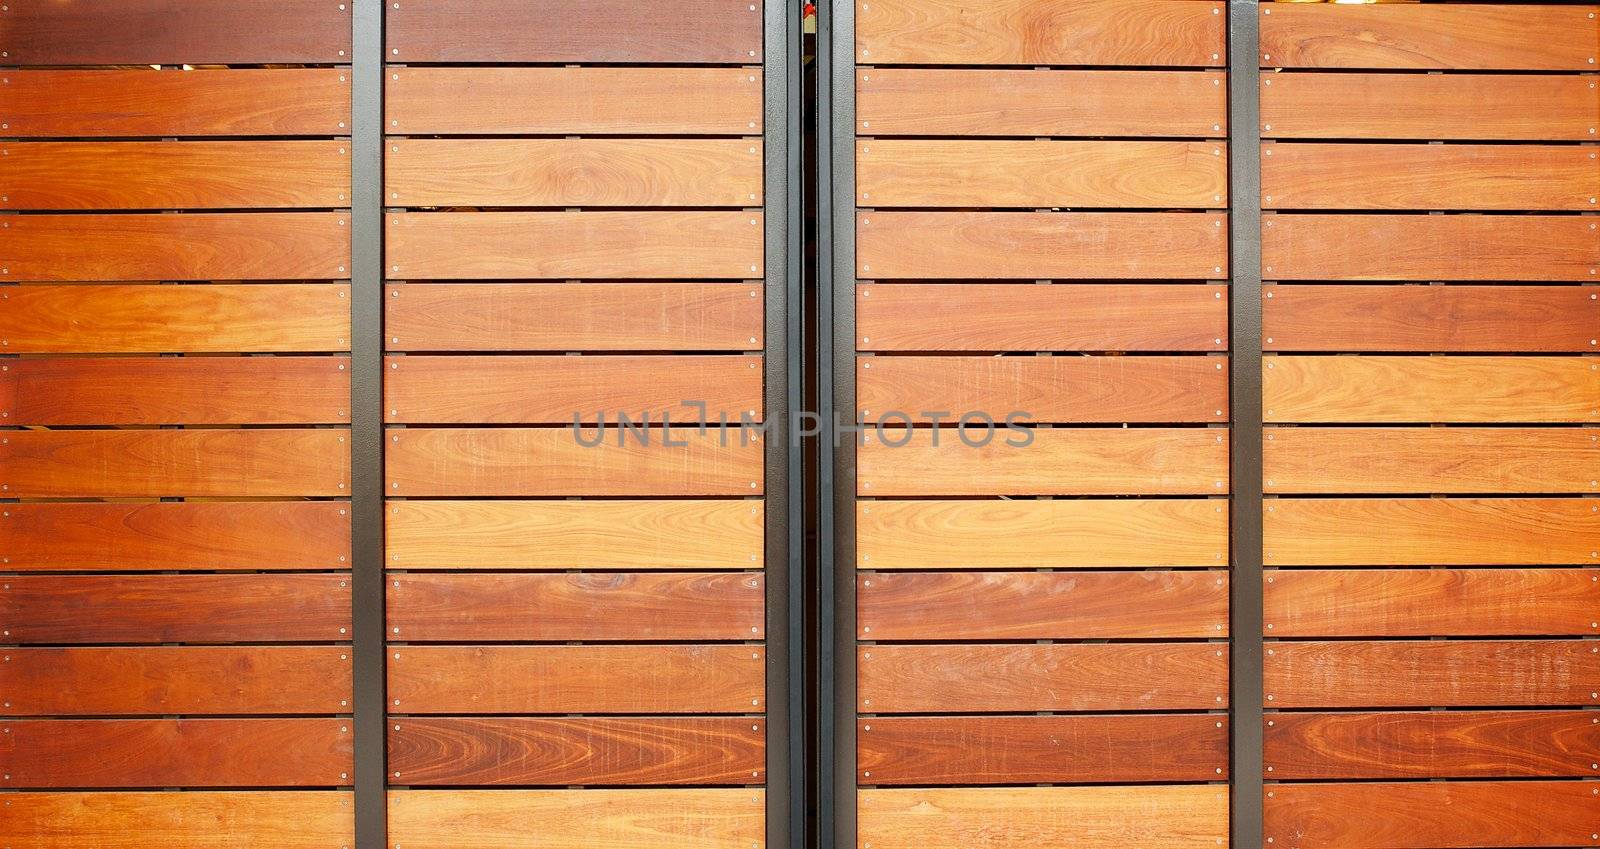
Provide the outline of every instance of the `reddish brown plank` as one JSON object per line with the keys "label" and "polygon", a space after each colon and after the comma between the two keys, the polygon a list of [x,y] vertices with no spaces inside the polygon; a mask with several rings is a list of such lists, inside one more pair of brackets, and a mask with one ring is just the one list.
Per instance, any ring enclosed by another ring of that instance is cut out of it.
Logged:
{"label": "reddish brown plank", "polygon": [[1269,67],[1593,71],[1600,33],[1592,6],[1484,5],[1415,5],[1339,7],[1334,5],[1291,5],[1264,7],[1260,19],[1262,63]]}
{"label": "reddish brown plank", "polygon": [[1364,713],[1360,714],[1278,712],[1267,721],[1264,740],[1264,758],[1272,777],[1282,780],[1402,778],[1456,778],[1591,777],[1600,754],[1600,737],[1596,737],[1592,713],[1581,711],[1518,711],[1476,711]]}
{"label": "reddish brown plank", "polygon": [[1588,211],[1600,191],[1600,169],[1592,152],[1583,147],[1522,145],[1348,144],[1295,143],[1265,145],[1262,160],[1262,200],[1266,209],[1457,210],[1521,210]]}
{"label": "reddish brown plank", "polygon": [[861,712],[880,713],[1205,710],[1226,707],[1228,689],[1227,647],[1219,643],[1125,643],[1119,644],[875,645],[858,647],[857,703]]}
{"label": "reddish brown plank", "polygon": [[688,845],[703,849],[747,849],[753,844],[760,847],[765,836],[765,792],[760,788],[710,788],[546,789],[534,790],[398,790],[388,793],[388,838],[411,849],[584,849],[601,845],[634,849],[679,849]]}
{"label": "reddish brown plank", "polygon": [[1265,584],[1264,617],[1275,637],[1396,636],[1589,635],[1600,633],[1596,612],[1600,610],[1600,569],[1387,569],[1379,570],[1270,570]]}
{"label": "reddish brown plank", "polygon": [[1450,140],[1593,141],[1600,118],[1600,89],[1590,87],[1587,77],[1571,75],[1316,73],[1265,75],[1261,92],[1260,113],[1264,138],[1345,138]]}
{"label": "reddish brown plank", "polygon": [[1264,832],[1284,849],[1465,849],[1471,847],[1580,846],[1593,845],[1595,794],[1591,783],[1563,781],[1518,781],[1514,782],[1457,782],[1318,784],[1278,785],[1267,798],[1264,810]]}
{"label": "reddish brown plank", "polygon": [[388,692],[392,712],[426,714],[449,713],[762,713],[765,702],[764,648],[752,645],[554,645],[546,646],[409,646],[392,649],[388,665]]}
{"label": "reddish brown plank", "polygon": [[510,5],[496,0],[430,0],[403,4],[386,11],[386,42],[391,48],[388,59],[398,62],[739,63],[760,64],[762,44],[762,4],[742,0],[686,0],[674,6],[672,15],[660,15],[652,7],[625,0],[528,0]]}
{"label": "reddish brown plank", "polygon": [[118,792],[34,792],[1,794],[9,823],[38,846],[59,849],[240,849],[269,845],[283,849],[325,849],[329,846],[354,844],[353,796],[349,791],[270,791]]}
{"label": "reddish brown plank", "polygon": [[1406,352],[1585,352],[1595,349],[1596,323],[1600,321],[1600,297],[1581,286],[1480,286],[1281,285],[1268,287],[1263,303],[1263,332],[1267,351]]}
{"label": "reddish brown plank", "polygon": [[1525,493],[1600,492],[1600,436],[1569,428],[1446,428],[1426,427],[1334,428],[1267,427],[1262,458],[1267,493],[1341,494],[1346,493]]}
{"label": "reddish brown plank", "polygon": [[1579,423],[1600,421],[1600,364],[1582,356],[1368,356],[1274,356],[1266,359],[1263,375],[1263,400],[1266,420],[1274,422],[1405,423]]}
{"label": "reddish brown plank", "polygon": [[542,642],[547,641],[760,640],[764,629],[764,579],[757,573],[445,574],[392,574],[387,593],[387,621],[392,639],[410,642],[441,641]]}
{"label": "reddish brown plank", "polygon": [[11,64],[40,65],[347,63],[351,44],[351,11],[319,0],[75,0],[68,2],[18,2],[8,10],[5,30],[0,30],[0,50],[6,50]]}
{"label": "reddish brown plank", "polygon": [[1443,707],[1600,705],[1600,646],[1589,640],[1451,641],[1405,641],[1274,642],[1268,646],[1265,662],[1265,688],[1269,707],[1286,708]]}
{"label": "reddish brown plank", "polygon": [[[1279,497],[1268,502],[1264,518],[1265,562],[1269,565],[1344,566],[1391,565],[1594,565],[1595,540],[1600,531],[1600,506],[1583,499],[1557,498],[1538,499],[1402,498],[1301,499]],[[1372,534],[1371,528],[1383,528],[1382,534]]]}
{"label": "reddish brown plank", "polygon": [[409,717],[392,722],[388,736],[388,767],[395,782],[411,786],[508,785],[715,785],[761,784],[765,782],[765,723],[761,718],[723,717],[618,718],[496,718]]}
{"label": "reddish brown plank", "polygon": [[874,717],[857,721],[857,778],[861,785],[931,785],[1214,781],[1226,778],[1229,747],[1227,723],[1220,715],[1151,715],[1109,716],[1006,716]]}
{"label": "reddish brown plank", "polygon": [[1262,255],[1265,275],[1271,279],[1436,281],[1459,280],[1591,281],[1600,265],[1600,232],[1587,217],[1508,215],[1359,215],[1295,214],[1269,216],[1263,228]]}

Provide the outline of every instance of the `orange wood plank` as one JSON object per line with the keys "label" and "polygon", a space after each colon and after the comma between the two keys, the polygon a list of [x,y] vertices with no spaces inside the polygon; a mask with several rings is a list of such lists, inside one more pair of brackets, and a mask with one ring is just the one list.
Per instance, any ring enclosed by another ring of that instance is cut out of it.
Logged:
{"label": "orange wood plank", "polygon": [[1593,350],[1600,313],[1600,295],[1578,286],[1478,286],[1279,285],[1269,287],[1263,301],[1263,329],[1267,350],[1365,352],[1576,352]]}
{"label": "orange wood plank", "polygon": [[1600,753],[1591,713],[1579,710],[1547,711],[1520,710],[1512,711],[1440,711],[1368,713],[1327,713],[1275,712],[1267,724],[1264,741],[1264,760],[1278,780],[1404,778],[1590,778]]}
{"label": "orange wood plank", "polygon": [[1388,641],[1276,642],[1269,644],[1265,664],[1265,688],[1269,707],[1287,708],[1448,707],[1600,705],[1593,693],[1600,689],[1600,646],[1581,640],[1460,641]]}
{"label": "orange wood plank", "polygon": [[1594,141],[1600,121],[1600,89],[1590,88],[1586,77],[1553,75],[1341,73],[1337,74],[1270,74],[1262,80],[1260,111],[1264,138],[1346,138],[1446,140]]}
{"label": "orange wood plank", "polygon": [[251,791],[143,792],[33,792],[0,794],[9,821],[19,834],[28,835],[33,846],[57,849],[249,849],[266,845],[288,849],[325,849],[329,846],[354,844],[353,794],[347,791]]}
{"label": "orange wood plank", "polygon": [[1264,616],[1276,637],[1382,636],[1387,637],[1451,635],[1463,636],[1556,635],[1588,636],[1600,633],[1595,612],[1600,609],[1600,569],[1455,569],[1291,570],[1271,570],[1265,583]]}
{"label": "orange wood plank", "polygon": [[[1406,565],[1590,565],[1596,562],[1594,539],[1600,532],[1600,507],[1586,500],[1565,498],[1527,499],[1410,498],[1310,499],[1278,498],[1271,501],[1264,515],[1265,562],[1269,565],[1338,566]],[[1383,528],[1382,534],[1372,534],[1371,528]]]}
{"label": "orange wood plank", "polygon": [[1297,5],[1264,7],[1259,21],[1263,66],[1305,68],[1378,68],[1415,69],[1592,71],[1600,44],[1600,32],[1593,6],[1475,5],[1424,6],[1419,4],[1350,7]]}
{"label": "orange wood plank", "polygon": [[924,788],[864,789],[857,794],[860,840],[876,849],[1022,849],[1045,845],[1056,849],[1100,849],[1113,846],[1138,846],[1153,849],[1214,849],[1228,834],[1228,795],[1223,788],[1198,785],[1145,785],[1092,787]]}
{"label": "orange wood plank", "polygon": [[1590,783],[1562,781],[1369,783],[1279,785],[1264,807],[1264,831],[1282,845],[1303,849],[1464,849],[1468,847],[1562,846],[1592,845],[1594,794]]}
{"label": "orange wood plank", "polygon": [[1589,281],[1600,267],[1600,233],[1587,217],[1507,215],[1358,215],[1296,214],[1271,216],[1264,222],[1262,249],[1265,276],[1273,279],[1434,281],[1465,280]]}
{"label": "orange wood plank", "polygon": [[700,63],[760,63],[762,46],[761,3],[752,9],[748,0],[687,0],[676,5],[671,15],[662,16],[649,6],[622,0],[537,0],[510,5],[494,0],[434,0],[386,9],[386,37],[391,61],[407,63],[435,62]]}
{"label": "orange wood plank", "polygon": [[1348,144],[1272,144],[1263,148],[1261,180],[1264,209],[1456,210],[1518,210],[1589,211],[1600,192],[1600,168],[1592,152],[1582,147],[1523,145]]}
{"label": "orange wood plank", "polygon": [[1334,428],[1268,427],[1262,457],[1267,493],[1600,493],[1600,437],[1574,428],[1441,428],[1430,427]]}
{"label": "orange wood plank", "polygon": [[761,788],[653,789],[433,790],[389,792],[388,831],[390,840],[412,849],[635,849],[678,849],[687,845],[703,849],[747,849],[752,844],[761,845],[765,835],[765,794]]}
{"label": "orange wood plank", "polygon": [[1376,356],[1342,357],[1279,356],[1267,358],[1263,381],[1265,417],[1269,422],[1409,423],[1420,422],[1500,423],[1576,423],[1600,421],[1600,364],[1583,357],[1458,357]]}
{"label": "orange wood plank", "polygon": [[238,2],[234,0],[76,0],[65,3],[20,3],[7,14],[7,28],[0,36],[0,50],[5,50],[12,64],[41,65],[343,63],[352,47],[351,10],[316,0],[281,0],[271,3]]}

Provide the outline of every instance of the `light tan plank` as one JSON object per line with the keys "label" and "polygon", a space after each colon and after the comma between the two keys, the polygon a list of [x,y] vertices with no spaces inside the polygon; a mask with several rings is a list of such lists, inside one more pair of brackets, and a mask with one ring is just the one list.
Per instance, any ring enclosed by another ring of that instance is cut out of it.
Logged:
{"label": "light tan plank", "polygon": [[45,849],[257,849],[266,845],[286,849],[323,849],[354,844],[353,793],[346,791],[274,791],[128,792],[40,792],[0,794],[8,833],[21,845]]}
{"label": "light tan plank", "polygon": [[1269,427],[1266,431],[1262,461],[1266,492],[1319,494],[1370,493],[1600,493],[1600,435],[1573,428],[1333,428]]}
{"label": "light tan plank", "polygon": [[1259,110],[1264,138],[1351,138],[1437,140],[1595,141],[1600,121],[1600,92],[1587,77],[1551,75],[1341,73],[1337,74],[1271,74],[1264,77]]}
{"label": "light tan plank", "polygon": [[872,849],[1030,849],[1047,845],[1053,849],[1124,849],[1135,846],[1151,849],[1213,849],[1227,839],[1229,818],[1226,788],[1200,785],[1186,786],[1152,786],[870,789],[858,793],[858,837],[862,847],[871,842]]}
{"label": "light tan plank", "polygon": [[1582,357],[1439,356],[1435,357],[1375,356],[1343,357],[1277,356],[1266,359],[1263,377],[1263,400],[1267,422],[1419,423],[1424,422],[1489,423],[1576,423],[1600,421],[1600,362]]}
{"label": "light tan plank", "polygon": [[390,791],[388,795],[388,836],[390,842],[412,849],[686,849],[744,849],[765,843],[764,791],[760,788],[711,788],[703,789],[461,790]]}
{"label": "light tan plank", "polygon": [[1600,193],[1600,167],[1594,150],[1571,146],[1515,145],[1353,144],[1294,143],[1265,145],[1261,162],[1262,197],[1264,209],[1441,210],[1519,210],[1590,211]]}
{"label": "light tan plank", "polygon": [[1306,499],[1276,498],[1267,503],[1264,519],[1265,563],[1274,566],[1461,565],[1600,565],[1600,506],[1588,499],[1434,499]]}
{"label": "light tan plank", "polygon": [[1305,68],[1381,68],[1414,69],[1593,71],[1600,42],[1600,23],[1594,15],[1595,6],[1454,4],[1446,5],[1398,4],[1349,6],[1288,4],[1263,8],[1260,23],[1262,61],[1266,66]]}

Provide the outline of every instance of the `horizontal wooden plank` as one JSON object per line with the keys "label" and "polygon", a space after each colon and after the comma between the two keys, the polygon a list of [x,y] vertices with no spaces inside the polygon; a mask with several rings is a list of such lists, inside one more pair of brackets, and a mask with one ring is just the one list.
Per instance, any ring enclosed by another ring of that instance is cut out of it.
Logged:
{"label": "horizontal wooden plank", "polygon": [[433,0],[386,9],[386,44],[391,47],[389,60],[407,63],[434,62],[761,63],[762,14],[745,0],[689,0],[676,5],[671,16],[661,16],[649,7],[624,0],[536,0],[509,5],[497,0]]}
{"label": "horizontal wooden plank", "polygon": [[1150,715],[1116,715],[873,717],[857,721],[857,777],[861,785],[1096,783],[1221,780],[1227,772],[1229,744],[1225,718],[1218,715]]}
{"label": "horizontal wooden plank", "polygon": [[857,495],[879,497],[961,495],[1128,495],[1151,494],[1202,495],[1227,493],[1229,448],[1225,432],[1208,428],[1003,428],[908,428],[882,425],[863,435],[858,452]]}
{"label": "horizontal wooden plank", "polygon": [[756,645],[550,645],[542,646],[409,646],[391,651],[388,667],[388,693],[393,713],[417,714],[460,713],[763,713],[765,703],[764,648]]}
{"label": "horizontal wooden plank", "polygon": [[1600,436],[1574,428],[1448,428],[1426,427],[1336,428],[1268,427],[1262,457],[1267,493],[1600,493]]}
{"label": "horizontal wooden plank", "polygon": [[352,692],[350,649],[338,646],[297,647],[289,646],[218,647],[188,646],[119,648],[9,648],[0,669],[0,687],[6,694],[5,715],[31,716],[219,714],[330,714],[347,712]]}
{"label": "horizontal wooden plank", "polygon": [[348,423],[350,419],[350,359],[342,357],[265,357],[17,358],[0,367],[0,409],[15,426],[44,426],[203,424],[295,424]]}
{"label": "horizontal wooden plank", "polygon": [[567,134],[646,135],[761,135],[763,122],[761,74],[742,68],[504,67],[434,68],[390,68],[385,85],[389,133],[409,135],[496,135]]}
{"label": "horizontal wooden plank", "polygon": [[676,423],[739,421],[743,415],[759,422],[764,407],[762,358],[716,355],[680,356],[413,356],[389,358],[384,381],[386,422],[412,424],[566,424],[615,420],[624,412],[636,421],[647,413],[658,423],[665,417]]}
{"label": "horizontal wooden plank", "polygon": [[55,849],[244,849],[268,845],[289,849],[325,849],[329,846],[354,844],[353,794],[347,791],[199,791],[195,792],[37,792],[1,794],[9,823],[34,846]]}
{"label": "horizontal wooden plank", "polygon": [[1216,279],[1225,275],[1228,261],[1226,215],[1206,213],[938,212],[862,212],[857,214],[857,270],[860,277],[872,279],[911,278],[951,279],[1036,278],[1165,278]]}
{"label": "horizontal wooden plank", "polygon": [[38,430],[13,432],[0,442],[0,475],[12,498],[80,497],[84,498],[197,497],[345,496],[350,478],[350,453],[346,429],[224,429],[220,430]]}
{"label": "horizontal wooden plank", "polygon": [[72,2],[22,2],[9,12],[0,44],[14,65],[53,65],[346,63],[351,46],[351,12],[320,0],[275,0],[271,2],[239,2],[235,0],[76,0]]}
{"label": "horizontal wooden plank", "polygon": [[1450,140],[1593,141],[1600,107],[1600,92],[1580,76],[1546,75],[1343,73],[1339,74],[1274,74],[1264,77],[1260,105],[1264,137],[1325,139],[1344,138]]}
{"label": "horizontal wooden plank", "polygon": [[1600,759],[1600,741],[1596,738],[1592,713],[1581,711],[1517,711],[1446,711],[1370,713],[1357,714],[1282,712],[1273,714],[1264,733],[1264,760],[1277,780],[1405,778],[1483,778],[1592,777],[1595,759]]}
{"label": "horizontal wooden plank", "polygon": [[[1576,565],[1594,563],[1594,539],[1600,532],[1600,508],[1582,499],[1524,499],[1410,498],[1306,499],[1276,498],[1267,506],[1264,521],[1265,561],[1268,565],[1343,566],[1384,565],[1529,565]],[[1383,534],[1371,534],[1371,528],[1383,528]]]}
{"label": "horizontal wooden plank", "polygon": [[1576,423],[1600,421],[1600,365],[1585,357],[1522,357],[1488,356],[1458,357],[1376,356],[1342,357],[1280,356],[1267,358],[1263,381],[1265,416],[1269,422],[1417,423],[1428,422],[1487,423]]}
{"label": "horizontal wooden plank", "polygon": [[[875,415],[891,410],[918,414],[922,411],[985,412],[1002,425],[1008,413],[1029,412],[1031,421],[1054,423],[1197,423],[1226,421],[1229,406],[1227,360],[1221,357],[1144,356],[1006,357],[895,356],[859,358],[856,372],[857,402],[861,411]],[[963,312],[962,328],[972,332],[975,316]],[[907,287],[871,287],[876,295]],[[889,322],[874,306],[874,322]],[[898,291],[889,298],[904,297]]]}
{"label": "horizontal wooden plank", "polygon": [[1563,781],[1440,782],[1279,785],[1265,802],[1263,830],[1279,844],[1296,849],[1463,849],[1467,847],[1590,846],[1594,838],[1594,793],[1590,783]]}
{"label": "horizontal wooden plank", "polygon": [[225,719],[7,720],[6,734],[0,737],[0,767],[10,776],[6,786],[15,788],[280,787],[337,786],[347,784],[354,765],[348,718],[251,718]]}
{"label": "horizontal wooden plank", "polygon": [[1600,608],[1600,569],[1399,569],[1330,571],[1297,569],[1270,571],[1265,587],[1264,617],[1276,637],[1371,636],[1397,636],[1590,635],[1600,633],[1595,614]]}
{"label": "horizontal wooden plank", "polygon": [[1264,8],[1260,21],[1263,66],[1283,68],[1355,68],[1592,71],[1600,36],[1600,27],[1586,6],[1488,5],[1450,5],[1446,6],[1396,5],[1342,9],[1335,6],[1292,6]]}
{"label": "horizontal wooden plank", "polygon": [[1463,281],[1590,281],[1600,263],[1600,233],[1586,217],[1515,215],[1408,215],[1296,214],[1269,216],[1263,225],[1262,256],[1265,274],[1272,279],[1328,280]]}
{"label": "horizontal wooden plank", "polygon": [[764,503],[758,500],[572,501],[422,501],[392,500],[385,520],[387,561],[397,568],[463,569],[677,569],[756,568],[763,564]]}
{"label": "horizontal wooden plank", "polygon": [[[857,348],[871,351],[1224,351],[1228,334],[1228,305],[1224,286],[1211,285],[1077,284],[907,284],[857,286]],[[949,321],[950,315],[962,315],[962,322]]]}
{"label": "horizontal wooden plank", "polygon": [[387,766],[395,782],[410,786],[561,785],[631,785],[762,784],[765,780],[764,720],[739,717],[606,718],[463,718],[409,717],[390,724]]}
{"label": "horizontal wooden plank", "polygon": [[1162,571],[1097,572],[1079,571],[1068,573],[1012,572],[885,572],[862,575],[857,580],[857,621],[863,638],[875,640],[973,640],[1212,638],[1226,637],[1228,620],[1228,579],[1224,572]]}
{"label": "horizontal wooden plank", "polygon": [[347,640],[352,616],[348,574],[245,574],[213,575],[15,576],[0,593],[0,621],[14,643],[44,643],[298,642]]}
{"label": "horizontal wooden plank", "polygon": [[764,630],[764,578],[757,573],[450,574],[394,573],[387,590],[387,617],[391,638],[409,642],[687,640],[757,640]]}
{"label": "horizontal wooden plank", "polygon": [[1392,641],[1273,642],[1268,648],[1264,666],[1268,706],[1280,708],[1450,707],[1600,705],[1593,693],[1600,688],[1600,647],[1586,640],[1426,640]]}
{"label": "horizontal wooden plank", "polygon": [[391,139],[385,162],[385,188],[388,206],[478,206],[482,207],[593,206],[755,206],[761,203],[763,168],[761,143],[742,139],[568,139]]}
{"label": "horizontal wooden plank", "polygon": [[1222,643],[1187,643],[1055,644],[873,645],[858,647],[857,700],[860,711],[874,713],[1196,710],[1219,709],[1227,705],[1228,683],[1227,649]]}
{"label": "horizontal wooden plank", "polygon": [[1271,285],[1263,301],[1263,331],[1269,351],[1412,352],[1577,352],[1594,350],[1595,324],[1600,320],[1600,296],[1580,286],[1509,285],[1505,286],[1453,285],[1431,286],[1344,285]]}
{"label": "horizontal wooden plank", "polygon": [[66,570],[70,571],[212,569],[262,570],[303,569],[341,569],[351,551],[348,505],[340,502],[287,501],[250,503],[182,502],[131,504],[87,503],[9,503],[0,513],[0,521],[7,522],[3,555],[12,571]]}
{"label": "horizontal wooden plank", "polygon": [[856,73],[857,116],[863,136],[913,135],[1116,137],[1222,137],[1228,120],[1224,73],[1205,71],[1026,70],[1005,69],[860,68]]}
{"label": "horizontal wooden plank", "polygon": [[762,845],[765,837],[765,793],[759,788],[666,789],[591,789],[419,791],[391,791],[388,795],[388,834],[390,841],[414,849],[679,849],[689,845],[706,849],[747,849],[751,844]]}
{"label": "horizontal wooden plank", "polygon": [[1261,180],[1265,209],[1454,210],[1519,210],[1588,211],[1600,190],[1600,170],[1589,150],[1574,146],[1427,144],[1272,144],[1263,150]]}
{"label": "horizontal wooden plank", "polygon": [[863,845],[870,841],[875,849],[1023,849],[1045,845],[1058,849],[1103,849],[1133,845],[1150,849],[1213,849],[1229,835],[1227,788],[1207,786],[1144,785],[1140,786],[1016,788],[918,788],[861,790],[858,795],[858,834]]}
{"label": "horizontal wooden plank", "polygon": [[0,274],[6,282],[341,279],[349,277],[350,235],[346,212],[274,212],[270,213],[116,214],[35,215],[17,216],[6,226],[9,234],[0,245]]}

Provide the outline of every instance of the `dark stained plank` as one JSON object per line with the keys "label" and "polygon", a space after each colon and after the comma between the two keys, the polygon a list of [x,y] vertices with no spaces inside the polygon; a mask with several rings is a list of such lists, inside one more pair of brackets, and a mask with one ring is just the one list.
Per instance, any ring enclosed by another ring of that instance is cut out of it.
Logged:
{"label": "dark stained plank", "polygon": [[0,49],[8,52],[10,64],[27,65],[238,64],[348,63],[351,46],[351,12],[338,4],[314,0],[73,0],[69,2],[35,2],[28,0],[9,9],[6,28],[0,31]]}
{"label": "dark stained plank", "polygon": [[9,432],[0,442],[0,479],[11,497],[28,498],[208,497],[345,496],[350,476],[350,452],[345,429],[198,429],[194,430],[37,430]]}
{"label": "dark stained plank", "polygon": [[1229,747],[1227,723],[1221,715],[1155,715],[874,717],[857,720],[857,777],[861,785],[925,785],[1214,781],[1226,778]]}
{"label": "dark stained plank", "polygon": [[317,849],[354,844],[353,795],[347,791],[199,791],[195,792],[37,792],[0,794],[9,822],[35,846],[51,849],[251,849],[268,845],[285,849]]}
{"label": "dark stained plank", "polygon": [[764,504],[758,500],[633,500],[429,501],[391,500],[385,522],[387,561],[392,567],[442,569],[682,569],[759,568],[763,563]]}
{"label": "dark stained plank", "polygon": [[429,641],[478,642],[745,640],[761,639],[764,628],[764,579],[760,573],[437,574],[423,573],[395,573],[388,584],[386,621],[392,639],[416,643]]}
{"label": "dark stained plank", "polygon": [[1295,143],[1264,146],[1261,177],[1264,208],[1273,209],[1448,210],[1510,210],[1589,211],[1600,192],[1600,168],[1591,152],[1584,147],[1517,145],[1348,144]]}
{"label": "dark stained plank", "polygon": [[329,501],[289,501],[252,503],[182,502],[131,504],[89,503],[9,503],[0,510],[0,522],[7,522],[3,556],[10,571],[64,570],[69,571],[206,569],[262,570],[343,568],[350,553],[350,523],[347,504]]}
{"label": "dark stained plank", "polygon": [[1590,281],[1600,263],[1600,233],[1585,216],[1477,215],[1295,214],[1269,216],[1263,224],[1262,257],[1265,275],[1272,279],[1328,280],[1463,281]]}
{"label": "dark stained plank", "polygon": [[1449,711],[1369,713],[1362,714],[1278,712],[1267,721],[1264,740],[1264,760],[1277,780],[1366,779],[1592,777],[1594,762],[1600,758],[1600,739],[1595,733],[1592,711]]}
{"label": "dark stained plank", "polygon": [[1373,783],[1277,785],[1269,795],[1264,808],[1264,832],[1286,849],[1462,849],[1469,847],[1585,846],[1593,844],[1595,795],[1591,783],[1564,781],[1490,781],[1478,782]]}
{"label": "dark stained plank", "polygon": [[[857,286],[857,347],[866,351],[1226,351],[1228,320],[1225,286],[1204,285],[1082,284],[1003,284],[987,283],[923,284],[892,284]],[[962,322],[949,321],[950,315],[962,315]]]}
{"label": "dark stained plank", "polygon": [[14,426],[44,426],[200,424],[292,424],[349,423],[350,374],[348,357],[180,357],[104,358],[54,357],[50,358],[17,358],[0,367],[0,409]]}
{"label": "dark stained plank", "polygon": [[4,714],[26,716],[218,714],[329,714],[347,712],[352,693],[350,649],[339,646],[296,647],[290,646],[220,647],[187,646],[112,648],[9,648],[0,667],[0,689],[7,693]]}
{"label": "dark stained plank", "polygon": [[9,776],[6,786],[20,788],[256,787],[261,786],[302,787],[347,785],[354,766],[349,719],[330,718],[6,720],[6,734],[0,736],[0,768]]}
{"label": "dark stained plank", "polygon": [[386,9],[386,39],[391,61],[407,63],[435,62],[700,63],[761,63],[763,5],[742,0],[686,0],[675,5],[671,15],[660,15],[655,7],[626,0],[531,0],[510,4],[493,0],[421,0]]}
{"label": "dark stained plank", "polygon": [[0,591],[0,625],[12,642],[30,643],[300,642],[349,640],[351,606],[348,574],[245,575],[220,575],[12,576]]}
{"label": "dark stained plank", "polygon": [[1291,569],[1270,571],[1265,587],[1264,616],[1274,637],[1399,636],[1590,635],[1600,633],[1595,623],[1600,606],[1600,573],[1592,569],[1400,569],[1327,571]]}
{"label": "dark stained plank", "polygon": [[1023,849],[1046,846],[1056,849],[1102,849],[1137,846],[1147,849],[1212,849],[1227,842],[1229,825],[1227,788],[1192,784],[1091,787],[996,787],[863,789],[859,792],[858,831],[863,848],[869,841],[874,849]]}
{"label": "dark stained plank", "polygon": [[1267,351],[1407,352],[1585,352],[1595,350],[1596,322],[1600,320],[1600,295],[1576,286],[1277,285],[1269,287],[1263,302],[1263,332]]}
{"label": "dark stained plank", "polygon": [[591,849],[595,847],[628,847],[632,849],[743,849],[761,845],[765,837],[765,793],[759,788],[656,789],[431,790],[388,792],[388,839],[411,849]]}
{"label": "dark stained plank", "polygon": [[1265,138],[1459,140],[1592,141],[1600,121],[1600,89],[1591,88],[1586,77],[1553,75],[1344,73],[1336,74],[1274,74],[1264,77],[1259,110]]}
{"label": "dark stained plank", "polygon": [[391,714],[503,713],[661,713],[666,714],[763,713],[765,703],[764,648],[756,645],[599,645],[469,646],[394,646],[388,659],[388,692]]}
{"label": "dark stained plank", "polygon": [[1576,640],[1395,641],[1273,642],[1268,647],[1265,662],[1265,688],[1269,708],[1304,708],[1451,707],[1600,705],[1594,693],[1600,690],[1600,644]]}
{"label": "dark stained plank", "polygon": [[858,647],[857,706],[865,713],[1205,710],[1225,708],[1228,700],[1228,648],[1220,643],[1188,643],[1056,644],[872,645]]}
{"label": "dark stained plank", "polygon": [[390,723],[387,767],[395,783],[415,786],[552,785],[757,785],[765,783],[765,722],[759,718],[731,717],[606,718],[489,718],[409,717]]}
{"label": "dark stained plank", "polygon": [[1585,357],[1445,356],[1370,356],[1348,357],[1278,356],[1267,358],[1263,379],[1264,415],[1269,422],[1408,423],[1579,423],[1600,421],[1600,365]]}
{"label": "dark stained plank", "polygon": [[1068,573],[1010,572],[878,572],[857,578],[857,620],[862,638],[876,640],[966,640],[1219,638],[1228,635],[1228,590],[1226,573],[1218,571],[1152,571],[1106,572],[1076,571]]}
{"label": "dark stained plank", "polygon": [[1262,457],[1267,492],[1323,494],[1364,493],[1526,493],[1600,492],[1600,436],[1571,428],[1452,427],[1366,427],[1336,428],[1268,427]]}
{"label": "dark stained plank", "polygon": [[[1278,498],[1270,501],[1264,517],[1265,562],[1269,565],[1338,566],[1396,565],[1401,566],[1450,565],[1594,565],[1595,538],[1600,532],[1600,507],[1584,499],[1548,498],[1544,499],[1394,498],[1310,499]],[[1382,534],[1372,534],[1372,528],[1383,528]]]}
{"label": "dark stained plank", "polygon": [[1344,8],[1332,5],[1293,5],[1264,7],[1260,18],[1262,65],[1281,68],[1379,68],[1416,69],[1593,71],[1600,30],[1589,6],[1490,5],[1417,5]]}

